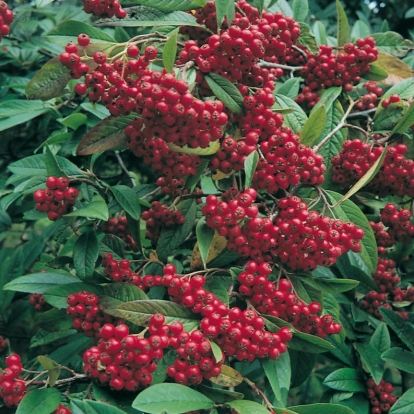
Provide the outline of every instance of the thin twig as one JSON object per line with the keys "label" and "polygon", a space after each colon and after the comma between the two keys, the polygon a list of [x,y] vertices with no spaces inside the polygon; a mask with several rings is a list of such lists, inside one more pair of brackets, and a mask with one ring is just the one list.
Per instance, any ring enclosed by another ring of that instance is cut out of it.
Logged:
{"label": "thin twig", "polygon": [[363,111],[357,112],[350,114],[349,114],[347,118],[363,118],[370,117],[370,115],[376,112],[377,108],[374,108]]}
{"label": "thin twig", "polygon": [[369,136],[369,135],[367,131],[360,127],[352,124],[345,123],[344,126],[345,127],[357,130],[364,134],[366,138],[367,137]]}
{"label": "thin twig", "polygon": [[133,186],[134,188],[136,184],[134,179],[130,174],[119,152],[120,151],[115,151],[115,154],[119,164],[121,168],[129,178],[130,179]]}
{"label": "thin twig", "polygon": [[284,70],[295,71],[299,71],[303,69],[303,66],[291,66],[280,64],[275,63],[271,62],[262,61],[257,64],[259,67],[270,68],[279,68]]}
{"label": "thin twig", "polygon": [[268,399],[262,390],[259,389],[254,382],[245,377],[243,377],[243,381],[247,383],[252,389],[252,390],[262,398],[265,405],[270,411],[273,411],[273,406]]}

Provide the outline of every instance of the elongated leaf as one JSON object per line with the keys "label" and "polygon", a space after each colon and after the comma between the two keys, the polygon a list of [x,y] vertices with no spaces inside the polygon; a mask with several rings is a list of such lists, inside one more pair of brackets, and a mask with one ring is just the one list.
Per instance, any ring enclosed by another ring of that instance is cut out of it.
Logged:
{"label": "elongated leaf", "polygon": [[258,164],[259,158],[258,152],[257,151],[253,151],[252,153],[247,156],[244,163],[245,179],[245,189],[250,188],[253,179],[254,173]]}
{"label": "elongated leaf", "polygon": [[196,233],[199,251],[205,269],[206,265],[208,256],[211,244],[212,243],[215,231],[209,227],[207,225],[204,218],[203,218],[198,221],[196,228]]}
{"label": "elongated leaf", "polygon": [[46,273],[37,273],[31,274],[17,278],[6,284],[3,289],[8,290],[30,293],[39,293],[43,294],[52,287],[67,284],[73,283],[79,281],[76,277],[70,274],[65,274],[45,272]]}
{"label": "elongated leaf", "polygon": [[365,392],[365,385],[364,380],[356,369],[350,368],[340,368],[327,376],[323,383],[327,386],[333,389],[341,391],[354,392]]}
{"label": "elongated leaf", "polygon": [[414,388],[411,388],[402,395],[391,408],[389,412],[389,414],[412,414],[414,409]]}
{"label": "elongated leaf", "polygon": [[300,82],[301,81],[297,78],[291,78],[286,81],[279,87],[278,85],[277,89],[277,93],[276,98],[278,95],[282,95],[291,99],[295,99],[299,92]]}
{"label": "elongated leaf", "polygon": [[188,147],[190,146],[185,146],[181,147],[173,144],[169,144],[168,147],[173,151],[189,155],[195,155],[204,156],[216,154],[220,149],[221,148],[220,143],[219,141],[213,141],[205,148],[199,148],[201,147],[194,148]]}
{"label": "elongated leaf", "polygon": [[387,350],[380,356],[386,362],[398,369],[403,371],[414,375],[414,353],[403,349],[403,348],[394,347]]}
{"label": "elongated leaf", "polygon": [[77,155],[90,155],[96,153],[125,146],[126,141],[126,137],[123,130],[126,128],[135,117],[130,115],[131,116],[109,117],[102,120],[92,128],[88,132],[82,139],[79,144],[77,150]]}
{"label": "elongated leaf", "polygon": [[183,322],[184,326],[193,327],[197,326],[199,321],[191,311],[173,302],[161,300],[140,300],[138,301],[130,302],[119,305],[118,310],[124,319],[128,320],[139,326],[147,326],[150,317],[155,313],[162,313],[166,318],[167,323],[170,323],[174,321],[178,321]]}
{"label": "elongated leaf", "polygon": [[[232,0],[217,0],[216,3],[217,22],[218,28],[220,28],[222,24],[225,17],[229,18],[228,13],[230,8],[232,5],[232,12],[229,13],[233,15],[234,18],[234,1]],[[232,20],[231,16],[229,20],[228,18],[228,22]]]}
{"label": "elongated leaf", "polygon": [[142,391],[133,401],[132,406],[134,408],[150,414],[160,414],[165,413],[166,408],[168,407],[168,414],[180,414],[184,412],[197,410],[208,409],[214,407],[214,402],[199,392],[188,387],[178,384],[171,384],[165,383],[163,384],[156,384]]}
{"label": "elongated leaf", "polygon": [[386,324],[382,322],[381,322],[376,329],[374,333],[370,339],[370,345],[374,347],[376,349],[381,353],[385,353],[390,347],[391,346],[391,342],[389,332]]}
{"label": "elongated leaf", "polygon": [[365,75],[364,76],[365,79],[370,80],[378,81],[386,79],[389,75],[389,73],[381,66],[377,63],[371,63],[370,66],[370,71]]}
{"label": "elongated leaf", "polygon": [[269,410],[262,405],[256,402],[247,400],[237,400],[235,401],[229,402],[228,405],[235,411],[239,414],[269,414],[270,412]]}
{"label": "elongated leaf", "polygon": [[197,207],[194,200],[186,200],[177,205],[177,209],[182,213],[185,218],[185,223],[182,225],[178,225],[161,231],[156,250],[159,258],[163,260],[173,253],[174,249],[180,246],[191,232],[193,228],[196,216]]}
{"label": "elongated leaf", "polygon": [[244,395],[241,393],[218,388],[213,388],[203,384],[201,384],[196,388],[206,396],[211,399],[217,404],[223,404],[234,400],[243,399]]}
{"label": "elongated leaf", "polygon": [[404,39],[401,34],[395,32],[387,31],[388,32],[376,33],[372,34],[372,36],[376,42],[376,47],[380,52],[392,55],[396,57],[404,57],[409,51],[413,49],[414,45],[410,40]]}
{"label": "elongated leaf", "polygon": [[355,343],[354,345],[360,356],[362,360],[365,364],[373,379],[375,380],[376,384],[379,384],[383,376],[384,370],[384,364],[382,360],[380,351],[375,348],[369,344],[365,343]]}
{"label": "elongated leaf", "polygon": [[414,106],[410,105],[407,111],[402,118],[393,129],[390,136],[394,135],[395,134],[401,134],[405,132],[410,126],[414,124]]}
{"label": "elongated leaf", "polygon": [[270,385],[275,396],[275,400],[272,404],[279,407],[285,407],[287,403],[288,393],[290,387],[291,377],[291,371],[289,353],[285,352],[280,356],[278,360],[263,359],[261,362],[263,368]]}
{"label": "elongated leaf", "polygon": [[338,46],[342,46],[349,41],[350,34],[350,30],[347,16],[342,5],[339,0],[336,0],[336,1],[338,20],[337,24],[338,28],[337,38],[338,40]]}
{"label": "elongated leaf", "polygon": [[353,410],[350,408],[337,404],[319,403],[314,404],[296,406],[292,406],[288,408],[299,414],[355,414]]}
{"label": "elongated leaf", "polygon": [[293,17],[296,21],[302,22],[305,21],[309,11],[309,7],[308,0],[294,0],[292,5]]}
{"label": "elongated leaf", "polygon": [[163,62],[165,69],[172,74],[177,51],[177,42],[178,32],[174,31],[172,35],[169,37],[164,46],[162,54]]}
{"label": "elongated leaf", "polygon": [[57,177],[64,176],[63,172],[60,168],[58,164],[54,154],[51,151],[48,145],[46,145],[45,148],[45,164],[48,176],[55,176]]}
{"label": "elongated leaf", "polygon": [[133,189],[124,185],[111,186],[111,190],[114,194],[115,198],[121,206],[125,211],[127,213],[135,220],[139,220],[141,212],[141,208],[140,205],[139,200]]}
{"label": "elongated leaf", "polygon": [[52,388],[59,377],[60,373],[60,367],[58,363],[51,359],[45,356],[41,355],[37,356],[38,361],[42,367],[49,371],[48,376],[48,380],[50,388],[51,386]]}
{"label": "elongated leaf", "polygon": [[240,92],[237,88],[232,82],[225,78],[217,74],[213,73],[210,73],[204,78],[216,97],[223,102],[224,105],[233,112],[242,116],[243,112],[243,98]]}
{"label": "elongated leaf", "polygon": [[73,252],[73,256],[75,269],[77,273],[80,277],[87,277],[92,275],[95,267],[95,264],[99,254],[99,247],[97,238],[94,230],[90,230],[87,232],[82,234],[76,242],[74,246]]}
{"label": "elongated leaf", "polygon": [[414,328],[410,324],[406,322],[396,313],[393,310],[381,307],[379,309],[380,313],[384,320],[391,328],[402,342],[412,351],[414,352],[414,340],[413,342],[414,334]]}
{"label": "elongated leaf", "polygon": [[109,220],[109,214],[108,207],[104,200],[97,199],[96,201],[93,201],[82,208],[76,210],[72,212],[65,215],[67,217],[84,217],[92,219],[99,219],[105,221]]}
{"label": "elongated leaf", "polygon": [[304,47],[314,54],[318,54],[318,46],[317,46],[315,37],[310,28],[308,24],[301,22],[299,22],[301,32],[296,45],[300,45]]}
{"label": "elongated leaf", "polygon": [[408,79],[412,77],[413,72],[410,66],[401,60],[391,55],[383,53],[379,53],[376,62],[381,68],[387,72],[389,76],[394,77],[400,80],[403,79]]}
{"label": "elongated leaf", "polygon": [[42,67],[27,85],[25,92],[28,99],[39,99],[45,101],[53,98],[62,95],[68,82],[71,79],[70,70],[61,63],[58,56],[53,58]]}
{"label": "elongated leaf", "polygon": [[27,393],[17,407],[16,414],[25,414],[29,413],[34,414],[41,414],[50,413],[56,409],[60,403],[61,399],[61,395],[59,391],[53,388],[46,388],[42,389],[35,389],[30,391],[32,392]]}
{"label": "elongated leaf", "polygon": [[[360,253],[361,257],[368,267],[371,272],[374,273],[377,265],[378,255],[377,247],[374,234],[368,220],[359,208],[350,200],[345,200],[341,205],[334,208],[334,211],[338,218],[344,222],[351,222],[362,228],[364,231],[364,236],[360,243],[361,245],[361,251]],[[341,194],[331,191],[326,191],[328,196],[335,205],[342,197]]]}
{"label": "elongated leaf", "polygon": [[221,373],[216,377],[211,378],[210,381],[221,386],[226,387],[234,387],[240,384],[243,380],[243,378],[241,374],[233,368],[227,365],[222,365],[221,368]]}
{"label": "elongated leaf", "polygon": [[149,27],[172,26],[200,26],[193,15],[176,9],[172,9],[163,11],[150,7],[146,7],[145,4],[128,8],[128,14],[125,18],[121,20],[115,17],[106,19],[101,19],[96,22],[94,26],[117,27]]}
{"label": "elongated leaf", "polygon": [[283,109],[288,108],[293,108],[293,112],[288,114],[284,114],[284,125],[288,126],[292,129],[294,133],[299,133],[304,126],[308,118],[306,114],[300,106],[290,97],[279,94],[276,94],[276,103],[274,107]]}
{"label": "elongated leaf", "polygon": [[206,4],[207,0],[130,0],[127,4],[136,4],[146,6],[149,8],[152,8],[163,11],[170,11],[179,10],[183,11],[195,9],[199,7],[203,7]]}
{"label": "elongated leaf", "polygon": [[302,384],[310,375],[315,365],[317,357],[317,354],[307,353],[289,349],[290,362],[291,366],[291,388],[296,387]]}
{"label": "elongated leaf", "polygon": [[313,278],[305,277],[300,279],[302,282],[319,290],[324,293],[328,293],[333,294],[344,292],[351,290],[358,286],[359,282],[354,280],[348,279],[337,279],[317,278]]}
{"label": "elongated leaf", "polygon": [[327,113],[343,90],[342,89],[341,87],[331,87],[323,92],[319,100],[312,110],[312,111],[316,111],[321,105],[325,106]]}
{"label": "elongated leaf", "polygon": [[358,192],[362,188],[365,186],[373,179],[380,169],[387,152],[384,150],[382,154],[368,170],[351,188],[337,203],[339,205],[344,201],[348,199]]}
{"label": "elongated leaf", "polygon": [[126,412],[112,405],[107,404],[106,402],[100,401],[86,400],[72,399],[70,400],[71,408],[74,413],[85,414],[126,414]]}
{"label": "elongated leaf", "polygon": [[316,42],[318,46],[325,44],[327,44],[327,37],[326,30],[324,24],[320,21],[318,20],[314,23],[313,28],[313,32],[315,36]]}
{"label": "elongated leaf", "polygon": [[[49,332],[42,330],[44,329],[39,329],[35,336],[31,340],[30,344],[30,348],[34,348],[37,347],[51,344],[56,341],[69,337],[78,332],[74,329],[60,330],[56,332]],[[68,318],[69,326],[72,326],[72,320]]]}
{"label": "elongated leaf", "polygon": [[326,121],[326,112],[325,107],[322,105],[312,113],[304,126],[300,135],[300,139],[301,143],[305,145],[310,146],[316,141],[324,129]]}

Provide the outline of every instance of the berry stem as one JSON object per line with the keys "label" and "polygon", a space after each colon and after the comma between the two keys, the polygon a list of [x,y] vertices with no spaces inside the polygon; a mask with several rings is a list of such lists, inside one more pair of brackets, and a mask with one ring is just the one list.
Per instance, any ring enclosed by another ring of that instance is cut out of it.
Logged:
{"label": "berry stem", "polygon": [[259,67],[268,68],[278,68],[294,72],[295,71],[299,71],[303,69],[303,66],[292,66],[280,64],[265,61],[261,61],[257,64]]}
{"label": "berry stem", "polygon": [[270,411],[273,411],[273,406],[268,399],[262,390],[259,389],[256,384],[247,378],[245,377],[243,377],[243,381],[252,388],[253,391],[262,398],[265,405]]}
{"label": "berry stem", "polygon": [[130,174],[121,156],[119,151],[115,151],[115,155],[121,168],[131,181],[133,187],[137,186],[136,185],[136,183],[134,179]]}

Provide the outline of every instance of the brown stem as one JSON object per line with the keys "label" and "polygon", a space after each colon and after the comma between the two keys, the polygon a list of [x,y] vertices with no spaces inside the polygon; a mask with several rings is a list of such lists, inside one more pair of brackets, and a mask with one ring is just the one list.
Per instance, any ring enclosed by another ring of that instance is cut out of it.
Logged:
{"label": "brown stem", "polygon": [[243,377],[243,381],[247,383],[258,396],[259,394],[260,398],[262,398],[265,405],[272,413],[273,411],[273,406],[268,399],[262,390],[259,389],[254,382],[245,377]]}
{"label": "brown stem", "polygon": [[291,66],[280,64],[270,62],[262,61],[258,63],[257,66],[267,68],[279,68],[284,70],[295,71],[299,71],[303,69],[303,66]]}

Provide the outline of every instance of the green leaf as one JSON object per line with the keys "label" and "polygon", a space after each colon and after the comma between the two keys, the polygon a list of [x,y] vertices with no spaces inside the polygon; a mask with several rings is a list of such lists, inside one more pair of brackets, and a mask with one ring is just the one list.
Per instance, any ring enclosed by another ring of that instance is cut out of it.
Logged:
{"label": "green leaf", "polygon": [[214,358],[216,363],[221,362],[223,359],[223,353],[221,349],[215,342],[209,341],[211,346]]}
{"label": "green leaf", "polygon": [[135,117],[131,115],[127,116],[113,117],[111,116],[100,121],[84,135],[79,144],[77,150],[77,155],[89,155],[112,149],[124,147],[126,142],[126,137],[123,130],[128,126]]}
{"label": "green leaf", "polygon": [[204,217],[198,221],[196,228],[196,232],[197,240],[201,258],[205,269],[211,244],[212,243],[215,231],[208,226],[207,225]]}
{"label": "green leaf", "polygon": [[347,16],[342,5],[339,0],[336,0],[336,1],[338,20],[337,24],[338,28],[337,35],[338,43],[337,41],[338,46],[342,46],[349,41],[350,33],[350,29]]}
{"label": "green leaf", "polygon": [[205,80],[213,92],[216,97],[229,109],[233,112],[239,115],[243,115],[243,98],[240,92],[236,86],[232,82],[225,78],[220,75],[214,73],[210,73],[205,76]]}
{"label": "green leaf", "polygon": [[313,32],[315,36],[316,42],[318,46],[322,45],[327,44],[327,37],[326,30],[324,24],[320,21],[318,20],[314,23],[313,28]]}
{"label": "green leaf", "polygon": [[299,92],[300,82],[299,78],[291,78],[286,81],[280,86],[278,85],[277,89],[277,93],[276,98],[278,95],[282,95],[289,98],[293,100],[297,96]]}
{"label": "green leaf", "polygon": [[414,353],[403,349],[404,348],[395,347],[389,349],[382,353],[381,358],[386,362],[392,366],[407,373],[414,374]]}
{"label": "green leaf", "polygon": [[342,87],[331,87],[324,91],[323,92],[320,98],[320,99],[314,107],[311,112],[317,110],[320,106],[324,105],[326,109],[327,113],[341,93],[342,91]]}
{"label": "green leaf", "polygon": [[186,328],[191,327],[193,328],[198,325],[199,320],[196,317],[191,311],[173,302],[162,300],[140,300],[138,301],[130,302],[119,305],[118,310],[120,315],[125,319],[130,321],[139,326],[147,326],[150,318],[154,313],[160,313],[164,315],[168,324],[175,321],[181,321]]}
{"label": "green leaf", "polygon": [[402,395],[391,408],[389,412],[389,414],[412,414],[414,409],[414,388],[411,388]]}
{"label": "green leaf", "polygon": [[162,384],[156,384],[142,391],[134,400],[132,404],[132,407],[150,414],[180,414],[185,412],[212,408],[214,406],[214,402],[199,392],[188,387],[178,384],[171,384],[166,383]]}
{"label": "green leaf", "polygon": [[[385,92],[381,100],[389,98],[391,95],[395,94],[399,95],[402,100],[409,100],[413,98],[414,94],[414,78],[409,78],[397,83],[397,84],[393,86]],[[383,107],[380,104],[379,107]],[[375,116],[374,119],[375,121]]]}
{"label": "green leaf", "polygon": [[27,393],[21,401],[17,407],[16,414],[25,414],[29,413],[34,414],[41,414],[50,413],[56,409],[59,405],[61,401],[61,393],[57,390],[53,388],[45,388],[43,389],[34,389]]}
{"label": "green leaf", "polygon": [[163,64],[166,70],[171,73],[173,72],[174,65],[177,51],[177,43],[178,33],[179,32],[175,31],[173,33],[168,39],[165,43],[162,54]]}
{"label": "green leaf", "polygon": [[235,387],[243,382],[243,377],[238,371],[231,367],[227,365],[221,365],[221,372],[218,376],[210,378],[210,381],[214,383],[223,387]]}
{"label": "green leaf", "polygon": [[[86,115],[81,113],[72,113],[72,114],[63,119],[59,119],[59,122],[63,125],[75,131],[81,126],[86,124],[88,119]],[[63,139],[67,136],[66,132],[65,134],[62,134],[62,139]]]}
{"label": "green leaf", "polygon": [[[75,329],[60,330],[55,332],[48,332],[42,329],[39,329],[34,337],[33,336],[30,342],[30,348],[34,348],[54,343],[56,341],[64,339],[69,337],[73,335],[77,332]],[[72,326],[72,319],[68,319],[69,325]]]}
{"label": "green leaf", "polygon": [[319,290],[324,293],[328,293],[333,294],[344,292],[351,290],[358,286],[359,282],[354,280],[348,279],[338,279],[316,278],[304,277],[300,279],[304,283],[315,288],[315,289]]}
{"label": "green leaf", "polygon": [[309,7],[308,0],[294,0],[293,3],[292,7],[293,15],[294,20],[301,22],[305,21],[309,11]]}
{"label": "green leaf", "polygon": [[408,128],[414,124],[414,109],[413,105],[409,105],[408,109],[400,120],[395,126],[391,132],[391,136],[395,134],[403,134]]}
{"label": "green leaf", "polygon": [[319,53],[318,52],[318,48],[314,34],[312,33],[310,28],[308,24],[301,22],[300,23],[300,31],[301,29],[300,35],[298,39],[297,44],[303,46],[311,52],[315,54]]}
{"label": "green leaf", "polygon": [[376,47],[381,53],[385,53],[397,57],[404,57],[408,52],[414,48],[414,44],[410,40],[404,39],[402,35],[398,33],[390,31],[380,33],[375,33],[371,35],[376,41]]}
{"label": "green leaf", "polygon": [[220,150],[221,146],[219,141],[212,141],[206,148],[202,148],[198,147],[194,148],[187,146],[188,145],[181,147],[177,145],[171,144],[167,146],[173,151],[189,155],[195,155],[204,156],[211,155],[215,154]]}
{"label": "green leaf", "polygon": [[204,6],[207,2],[207,0],[130,0],[127,4],[136,4],[150,7],[158,10],[165,11],[170,11],[179,10],[183,11],[195,9]]}
{"label": "green leaf", "polygon": [[168,349],[164,354],[161,360],[157,364],[156,371],[152,375],[152,385],[164,383],[168,376],[167,371],[168,367],[174,364],[177,358],[177,355],[174,349]]}
{"label": "green leaf", "polygon": [[115,198],[128,215],[129,214],[134,220],[139,220],[141,212],[141,207],[138,198],[133,189],[124,185],[111,186],[111,190]]}
{"label": "green leaf", "polygon": [[414,352],[414,340],[413,342],[414,334],[414,329],[412,325],[404,321],[404,319],[392,310],[380,306],[379,311],[384,320],[391,328],[402,342],[412,351]]}
{"label": "green leaf", "polygon": [[196,387],[201,392],[207,397],[214,401],[217,404],[223,404],[235,400],[240,400],[244,398],[243,393],[230,391],[224,389],[214,388],[201,384]]}
{"label": "green leaf", "polygon": [[38,99],[45,101],[62,95],[68,82],[71,79],[70,70],[61,63],[58,56],[56,56],[47,62],[36,74],[26,86],[25,92],[28,99]]}
{"label": "green leaf", "polygon": [[[345,200],[341,205],[334,208],[334,212],[338,218],[344,222],[351,222],[364,230],[364,236],[360,243],[361,247],[360,256],[368,267],[371,272],[374,273],[376,269],[378,258],[378,252],[374,234],[367,218],[362,212],[359,207],[350,200]],[[337,203],[342,197],[342,194],[327,190],[326,193],[333,204]]]}
{"label": "green leaf", "polygon": [[378,385],[383,376],[384,370],[384,364],[381,358],[381,353],[375,348],[371,345],[366,343],[355,343],[354,345],[366,367],[376,383]]}
{"label": "green leaf", "polygon": [[182,225],[177,225],[173,227],[163,229],[157,244],[156,252],[162,261],[172,254],[174,250],[182,244],[191,232],[193,228],[196,217],[197,206],[195,200],[185,200],[177,205],[177,208],[185,218],[185,223]]}
{"label": "green leaf", "polygon": [[300,385],[307,380],[314,368],[317,358],[317,354],[303,352],[289,349],[290,362],[291,366],[291,388],[296,387]]}
{"label": "green leaf", "polygon": [[229,304],[229,291],[232,285],[232,280],[230,276],[226,275],[226,276],[214,274],[215,275],[209,275],[206,280],[204,287],[207,291],[211,292],[221,301],[227,305]]}
{"label": "green leaf", "polygon": [[[234,18],[234,8],[235,8],[233,0],[216,0],[216,4],[217,24],[218,28],[220,28],[222,24],[225,17],[228,17],[228,12],[231,6],[232,6],[232,14]],[[232,20],[231,17],[228,21],[228,22]]]}
{"label": "green leaf", "polygon": [[340,368],[327,376],[323,383],[325,385],[333,389],[341,391],[354,392],[365,392],[365,388],[366,389],[364,380],[356,369],[350,368]]}
{"label": "green leaf", "polygon": [[37,356],[38,361],[42,367],[49,371],[48,382],[50,387],[53,387],[59,377],[60,373],[60,367],[58,363],[51,359],[45,356],[41,355]]}
{"label": "green leaf", "polygon": [[285,109],[286,108],[293,108],[293,112],[288,114],[284,114],[284,125],[288,126],[292,129],[294,133],[300,133],[306,122],[308,118],[306,114],[303,110],[294,100],[287,96],[282,95],[278,93],[274,96],[276,96],[276,103],[274,106],[277,108]]}
{"label": "green leaf", "polygon": [[99,247],[97,238],[94,230],[91,229],[87,232],[83,233],[78,239],[75,244],[73,250],[73,254],[74,266],[77,274],[82,278],[92,276],[99,253]]}
{"label": "green leaf", "polygon": [[66,308],[68,305],[66,300],[68,295],[71,294],[76,293],[82,290],[85,290],[91,293],[100,294],[102,293],[103,289],[101,286],[95,284],[91,284],[80,282],[76,282],[53,287],[48,290],[44,294],[45,301],[54,307],[60,309]]}
{"label": "green leaf", "polygon": [[368,66],[370,66],[370,71],[365,74],[364,75],[364,79],[376,81],[384,80],[385,79],[389,76],[388,72],[379,65],[379,64],[376,63],[372,63]]}
{"label": "green leaf", "polygon": [[337,404],[319,403],[314,404],[296,406],[292,406],[288,408],[299,414],[322,414],[320,413],[327,414],[355,414],[353,410],[347,407]]}
{"label": "green leaf", "polygon": [[252,183],[253,177],[259,160],[259,156],[257,151],[253,151],[252,153],[247,156],[244,162],[245,180],[245,189],[250,188]]}
{"label": "green leaf", "polygon": [[385,149],[382,154],[368,170],[348,191],[337,203],[339,205],[344,201],[348,199],[358,192],[358,191],[365,186],[373,179],[380,169],[387,152]]}
{"label": "green leaf", "polygon": [[371,35],[371,31],[367,23],[361,20],[357,20],[353,26],[351,33],[351,41],[354,41],[359,38],[363,38],[367,37]]}
{"label": "green leaf", "polygon": [[269,410],[262,405],[256,402],[247,400],[238,400],[227,403],[231,408],[239,414],[269,414],[270,412]]}
{"label": "green leaf", "polygon": [[3,289],[8,290],[30,293],[38,293],[43,294],[52,287],[61,285],[66,284],[70,284],[79,281],[79,279],[69,274],[65,274],[45,272],[41,272],[19,277],[6,284]]}
{"label": "green leaf", "polygon": [[325,128],[326,118],[326,111],[324,106],[322,105],[315,110],[311,113],[309,118],[304,126],[300,135],[300,139],[301,143],[308,146],[312,146]]}
{"label": "green leaf", "polygon": [[286,407],[288,395],[291,379],[291,371],[289,353],[285,351],[277,360],[263,359],[261,360],[261,364],[275,396],[275,401],[271,402],[275,406],[282,407]]}
{"label": "green leaf", "polygon": [[126,412],[114,406],[101,401],[86,400],[82,400],[71,398],[70,401],[70,406],[73,412],[73,413],[82,414],[126,414]]}
{"label": "green leaf", "polygon": [[65,217],[85,217],[91,219],[97,219],[105,221],[109,220],[109,214],[108,207],[104,200],[99,197],[95,196],[94,199],[96,200],[89,203],[84,207],[83,207],[65,215]]}
{"label": "green leaf", "polygon": [[371,337],[369,342],[371,346],[378,350],[381,353],[383,358],[384,356],[385,351],[389,350],[391,343],[390,335],[387,326],[384,322],[381,322],[377,327],[374,333]]}

